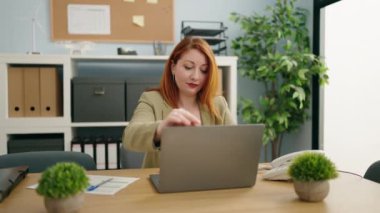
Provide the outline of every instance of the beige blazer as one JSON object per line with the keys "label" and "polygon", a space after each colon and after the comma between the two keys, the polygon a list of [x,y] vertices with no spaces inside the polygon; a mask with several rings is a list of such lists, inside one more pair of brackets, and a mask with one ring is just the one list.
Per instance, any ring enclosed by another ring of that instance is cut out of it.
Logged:
{"label": "beige blazer", "polygon": [[[130,121],[127,127],[125,128],[123,136],[123,146],[132,151],[145,152],[145,155],[142,167],[144,168],[155,167],[159,167],[159,149],[154,145],[153,140],[156,128],[163,119],[165,119],[172,109],[164,100],[158,91],[149,91],[142,94],[138,102],[138,104]],[[200,106],[201,119],[202,125],[229,125],[236,124],[232,117],[225,99],[223,96],[218,96],[214,99],[216,108],[221,113],[221,120],[215,120],[210,114],[206,106]]]}

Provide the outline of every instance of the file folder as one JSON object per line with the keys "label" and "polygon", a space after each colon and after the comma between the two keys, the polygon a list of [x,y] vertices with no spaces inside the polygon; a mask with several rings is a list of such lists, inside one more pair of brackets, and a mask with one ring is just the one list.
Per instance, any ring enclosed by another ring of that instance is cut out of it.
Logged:
{"label": "file folder", "polygon": [[88,138],[83,139],[79,137],[76,137],[72,140],[71,145],[71,151],[76,152],[80,152],[85,153],[89,155],[94,159],[95,163],[96,163],[94,155],[95,156],[96,156],[94,148],[94,145],[92,141]]}
{"label": "file folder", "polygon": [[23,117],[24,115],[24,76],[22,67],[9,67],[8,70],[8,116],[11,117]]}
{"label": "file folder", "polygon": [[119,145],[117,141],[113,138],[111,137],[107,137],[105,141],[106,143],[106,151],[105,155],[106,159],[106,169],[118,169],[118,160],[120,156],[119,155],[119,149],[116,147]]}
{"label": "file folder", "polygon": [[83,151],[81,147],[81,143],[80,138],[76,137],[72,139],[71,144],[71,151],[76,152],[83,152]]}
{"label": "file folder", "polygon": [[61,89],[58,72],[55,67],[40,67],[40,100],[41,112],[41,116],[52,117],[62,116]]}
{"label": "file folder", "polygon": [[121,139],[118,140],[113,137],[97,137],[93,138],[87,137],[74,137],[71,143],[71,150],[77,152],[83,152],[88,154],[93,157],[98,169],[121,169],[120,162],[120,147]]}
{"label": "file folder", "polygon": [[28,166],[21,166],[17,167],[5,168],[0,169],[0,203],[10,194],[14,187],[24,179],[27,174],[29,170]]}
{"label": "file folder", "polygon": [[103,143],[97,143],[96,146],[96,168],[99,169],[108,169],[106,165],[106,145]]}
{"label": "file folder", "polygon": [[24,67],[24,94],[25,112],[25,116],[28,117],[37,117],[41,116],[40,105],[40,75],[39,68],[37,67]]}

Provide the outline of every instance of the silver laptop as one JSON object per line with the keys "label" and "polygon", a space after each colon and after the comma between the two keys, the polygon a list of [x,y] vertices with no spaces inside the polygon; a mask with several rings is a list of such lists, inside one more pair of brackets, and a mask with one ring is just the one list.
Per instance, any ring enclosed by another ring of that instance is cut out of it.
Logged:
{"label": "silver laptop", "polygon": [[150,179],[157,191],[162,193],[218,189],[245,187],[250,187],[255,185],[264,128],[263,124],[248,124],[247,125],[215,126],[183,127],[168,127],[163,130],[161,138],[160,167],[160,173],[151,175]]}

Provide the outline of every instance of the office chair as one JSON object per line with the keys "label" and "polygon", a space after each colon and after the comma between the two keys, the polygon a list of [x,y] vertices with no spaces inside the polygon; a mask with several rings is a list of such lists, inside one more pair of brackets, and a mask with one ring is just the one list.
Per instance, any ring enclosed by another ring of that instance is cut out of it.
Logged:
{"label": "office chair", "polygon": [[142,166],[143,161],[145,153],[141,152],[136,152],[129,150],[122,146],[120,150],[120,156],[121,164],[121,168],[127,169],[134,168],[141,168]]}
{"label": "office chair", "polygon": [[59,162],[73,162],[77,163],[82,166],[87,170],[96,170],[96,165],[94,159],[89,155],[85,153],[78,152],[60,151],[34,151],[32,152],[26,152],[6,154],[0,156],[0,168],[13,167],[18,166],[25,165],[29,166],[29,172],[34,173],[40,172],[44,171],[47,167],[51,166]]}
{"label": "office chair", "polygon": [[370,165],[370,166],[367,170],[364,175],[364,178],[375,182],[380,183],[380,160],[379,160]]}

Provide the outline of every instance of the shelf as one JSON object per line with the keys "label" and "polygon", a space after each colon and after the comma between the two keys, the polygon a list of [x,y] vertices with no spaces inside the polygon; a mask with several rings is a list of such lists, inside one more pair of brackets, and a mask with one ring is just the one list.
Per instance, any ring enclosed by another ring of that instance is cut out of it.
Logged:
{"label": "shelf", "polygon": [[205,21],[182,21],[181,30],[182,38],[184,37],[191,36],[203,38],[213,49],[214,54],[218,55],[224,52],[227,56],[227,43],[226,45],[227,37],[225,36],[225,32],[228,28],[224,26],[223,22]]}
{"label": "shelf", "polygon": [[[130,123],[126,121],[100,122],[73,122],[72,117],[72,95],[71,80],[75,77],[101,77],[108,76],[125,78],[132,75],[147,73],[147,75],[161,76],[163,68],[168,56],[146,56],[142,55],[132,56],[104,55],[36,55],[14,54],[0,54],[0,154],[6,154],[9,135],[16,134],[63,134],[65,150],[67,151],[71,150],[71,142],[74,137],[84,132],[97,131],[101,134],[104,132],[110,132],[113,134],[122,134],[123,129]],[[8,71],[9,65],[34,65],[38,66],[51,65],[58,65],[62,70],[60,74],[62,82],[62,90],[63,112],[61,116],[43,117],[38,116],[34,117],[9,117],[8,106]],[[237,57],[231,56],[216,56],[217,65],[223,70],[223,88],[228,105],[235,120],[237,120],[237,100],[236,96],[237,90]],[[223,42],[223,39],[210,39],[214,42]],[[222,46],[220,51],[224,50]]]}
{"label": "shelf", "polygon": [[20,127],[27,128],[32,126],[33,127],[46,127],[44,126],[53,127],[68,126],[71,120],[67,117],[21,117],[19,118],[11,118],[5,119],[6,125],[6,127],[12,127],[12,128],[16,127]]}
{"label": "shelf", "polygon": [[189,26],[188,26],[183,29],[182,28],[182,33],[186,36],[216,36],[222,33],[227,29],[226,27],[219,29],[209,29],[193,28]]}
{"label": "shelf", "polygon": [[209,45],[215,45],[219,44],[223,42],[226,42],[226,39],[224,38],[206,37],[202,37],[203,39],[207,41]]}
{"label": "shelf", "polygon": [[117,127],[126,126],[130,123],[128,122],[74,122],[76,123],[71,123],[71,127]]}
{"label": "shelf", "polygon": [[213,52],[216,54],[218,54],[223,51],[226,51],[227,47],[225,46],[223,47],[222,47],[218,49],[213,49]]}

